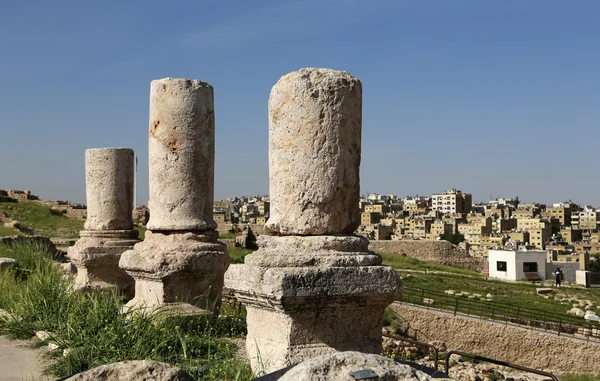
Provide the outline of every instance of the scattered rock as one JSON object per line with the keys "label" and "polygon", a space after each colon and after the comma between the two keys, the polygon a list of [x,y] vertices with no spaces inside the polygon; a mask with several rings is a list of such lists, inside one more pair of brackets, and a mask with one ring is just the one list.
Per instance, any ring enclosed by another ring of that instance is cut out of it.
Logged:
{"label": "scattered rock", "polygon": [[536,288],[536,293],[539,295],[549,294],[553,294],[554,292],[555,291],[551,288]]}
{"label": "scattered rock", "polygon": [[589,321],[593,321],[600,322],[600,317],[598,316],[593,312],[588,310],[585,314],[584,317],[585,320]]}
{"label": "scattered rock", "polygon": [[434,300],[429,298],[424,298],[423,301],[424,304],[426,304],[430,305],[434,303]]}
{"label": "scattered rock", "polygon": [[432,378],[421,372],[407,365],[399,364],[390,358],[385,357],[372,354],[365,354],[357,352],[349,351],[347,352],[337,352],[316,357],[303,362],[293,367],[282,376],[278,381],[314,381],[347,380],[351,372],[368,369],[374,372],[383,380],[430,381]]}
{"label": "scattered rock", "polygon": [[52,333],[45,331],[37,331],[36,330],[35,335],[39,340],[44,341],[48,340],[53,336]]}
{"label": "scattered rock", "polygon": [[0,269],[16,268],[17,267],[17,263],[15,259],[9,258],[0,258]]}
{"label": "scattered rock", "polygon": [[454,295],[456,294],[455,290],[445,290],[445,294],[450,295]]}
{"label": "scattered rock", "polygon": [[77,269],[75,265],[74,264],[70,262],[65,262],[67,263],[61,263],[59,264],[62,271],[67,274],[73,274],[77,273]]}
{"label": "scattered rock", "polygon": [[98,381],[121,380],[156,381],[194,381],[194,379],[186,372],[174,366],[164,363],[147,360],[141,360],[139,361],[127,361],[103,365],[75,375],[66,379],[65,381]]}
{"label": "scattered rock", "polygon": [[494,297],[493,296],[491,293],[488,293],[486,296],[486,298],[490,299]]}
{"label": "scattered rock", "polygon": [[41,349],[50,352],[59,349],[59,346],[55,343],[50,343],[46,345],[41,347]]}
{"label": "scattered rock", "polygon": [[579,317],[583,317],[585,316],[585,312],[582,309],[575,307],[571,309],[570,309],[567,313],[571,315]]}

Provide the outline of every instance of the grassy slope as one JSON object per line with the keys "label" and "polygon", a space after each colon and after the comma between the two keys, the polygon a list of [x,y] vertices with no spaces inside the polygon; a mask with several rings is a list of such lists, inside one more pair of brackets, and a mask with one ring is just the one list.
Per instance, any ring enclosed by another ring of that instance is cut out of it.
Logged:
{"label": "grassy slope", "polygon": [[[536,294],[536,288],[545,286],[528,282],[506,282],[488,279],[481,275],[465,269],[426,262],[403,256],[386,254],[382,254],[384,263],[396,268],[403,279],[405,286],[420,288],[442,292],[451,289],[458,292],[463,291],[485,295],[491,293],[495,302],[506,303],[547,311],[549,313],[557,313],[564,314],[572,307],[572,303],[561,304],[558,299],[566,298],[587,299],[593,301],[597,307],[600,303],[600,290],[564,287],[558,290],[552,299],[546,299]],[[443,274],[421,273],[402,271],[406,269],[428,271],[445,271],[453,274]]]}
{"label": "grassy slope", "polygon": [[21,232],[11,228],[6,228],[2,226],[0,226],[0,237],[8,236],[23,235]]}
{"label": "grassy slope", "polygon": [[[65,277],[53,266],[50,255],[35,247],[23,246],[10,249],[0,245],[0,257],[14,257],[25,272],[20,274],[10,270],[0,270],[0,307],[20,317],[17,322],[0,318],[0,333],[22,339],[29,339],[38,329],[53,332],[52,341],[58,344],[59,350],[46,353],[48,374],[56,376],[67,376],[103,364],[126,360],[149,359],[170,363],[182,368],[199,380],[248,380],[254,378],[248,364],[236,359],[236,346],[228,339],[245,335],[245,322],[240,317],[203,315],[196,317],[166,318],[160,314],[150,315],[140,313],[122,312],[122,299],[115,293],[110,292],[83,294],[71,292],[71,279]],[[72,349],[67,355],[63,356],[64,348]]]}
{"label": "grassy slope", "polygon": [[84,221],[70,219],[63,215],[49,208],[44,206],[26,203],[0,203],[0,211],[4,212],[14,219],[20,220],[23,227],[34,228],[34,234],[55,237],[74,238],[78,238],[79,231],[83,229]]}

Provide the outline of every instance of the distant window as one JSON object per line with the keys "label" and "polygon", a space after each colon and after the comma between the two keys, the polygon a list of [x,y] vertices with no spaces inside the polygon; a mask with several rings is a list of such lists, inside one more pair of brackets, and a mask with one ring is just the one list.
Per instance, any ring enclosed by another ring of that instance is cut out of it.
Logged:
{"label": "distant window", "polygon": [[497,264],[497,271],[507,272],[507,262],[503,261],[498,261]]}
{"label": "distant window", "polygon": [[526,262],[524,263],[523,264],[523,272],[537,272],[538,270],[538,266],[537,262]]}

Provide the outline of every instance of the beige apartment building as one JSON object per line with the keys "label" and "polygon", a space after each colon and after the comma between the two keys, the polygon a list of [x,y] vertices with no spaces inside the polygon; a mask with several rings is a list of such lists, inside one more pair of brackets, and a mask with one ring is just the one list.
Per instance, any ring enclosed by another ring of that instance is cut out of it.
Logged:
{"label": "beige apartment building", "polygon": [[549,241],[552,235],[552,228],[550,223],[547,219],[537,218],[521,218],[517,220],[517,228],[520,230],[527,230],[529,233],[529,237],[530,239],[529,244],[537,248],[542,249],[547,241]]}
{"label": "beige apartment building", "polygon": [[599,229],[600,225],[600,213],[593,211],[588,212],[580,212],[572,214],[572,224],[573,226],[583,230],[590,230],[595,231]]}
{"label": "beige apartment building", "polygon": [[405,209],[412,215],[424,215],[429,213],[430,209],[426,201],[418,201],[416,202],[405,205]]}
{"label": "beige apartment building", "polygon": [[498,233],[502,233],[509,232],[515,229],[517,229],[517,219],[511,218],[507,219],[498,219],[492,222],[492,231]]}
{"label": "beige apartment building", "polygon": [[560,226],[563,227],[571,226],[571,220],[572,210],[570,206],[562,206],[560,207],[555,207],[547,208],[546,211],[542,212],[542,216],[549,218],[554,218],[560,221]]}
{"label": "beige apartment building", "polygon": [[515,219],[528,218],[535,218],[539,216],[541,212],[541,208],[537,205],[533,204],[521,204],[517,209],[512,211],[512,217],[517,218]]}
{"label": "beige apartment building", "polygon": [[571,244],[577,242],[581,242],[583,239],[583,231],[579,229],[568,228],[564,228],[560,230],[560,234],[563,240],[564,241]]}
{"label": "beige apartment building", "polygon": [[510,232],[507,234],[510,240],[515,243],[519,242],[523,244],[526,243],[530,242],[530,238],[529,233],[528,231],[520,231],[516,232]]}
{"label": "beige apartment building", "polygon": [[458,232],[459,233],[466,237],[468,236],[481,235],[481,236],[486,235],[491,235],[491,226],[489,227],[484,225],[474,224],[457,224]]}
{"label": "beige apartment building", "polygon": [[435,239],[440,238],[444,236],[453,234],[453,225],[440,220],[436,220],[431,223],[430,227],[429,236],[428,238]]}
{"label": "beige apartment building", "polygon": [[472,195],[470,194],[462,193],[460,190],[452,189],[440,194],[436,194],[432,196],[432,209],[435,210],[440,211],[445,214],[466,214],[471,211],[472,203]]}
{"label": "beige apartment building", "polygon": [[258,210],[258,214],[261,216],[269,216],[270,210],[270,202],[268,201],[257,201],[256,204]]}
{"label": "beige apartment building", "polygon": [[370,212],[364,211],[366,212],[361,213],[361,225],[367,225],[376,224],[380,222],[381,218],[381,214],[378,212]]}
{"label": "beige apartment building", "polygon": [[384,216],[388,214],[390,209],[388,205],[378,204],[369,204],[364,206],[364,212],[367,213],[378,213],[382,216]]}

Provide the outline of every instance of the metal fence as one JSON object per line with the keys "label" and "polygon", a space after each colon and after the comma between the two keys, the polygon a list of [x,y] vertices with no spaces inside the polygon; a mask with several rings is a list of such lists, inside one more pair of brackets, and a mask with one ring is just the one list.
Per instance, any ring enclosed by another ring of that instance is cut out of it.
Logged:
{"label": "metal fence", "polygon": [[555,333],[559,336],[565,335],[578,338],[587,341],[600,341],[600,324],[587,321],[578,317],[553,313],[541,310],[492,301],[471,299],[450,295],[440,292],[421,288],[405,287],[403,296],[399,302],[422,306],[426,308],[451,312],[455,315],[465,315],[493,321],[514,324],[537,330]]}

